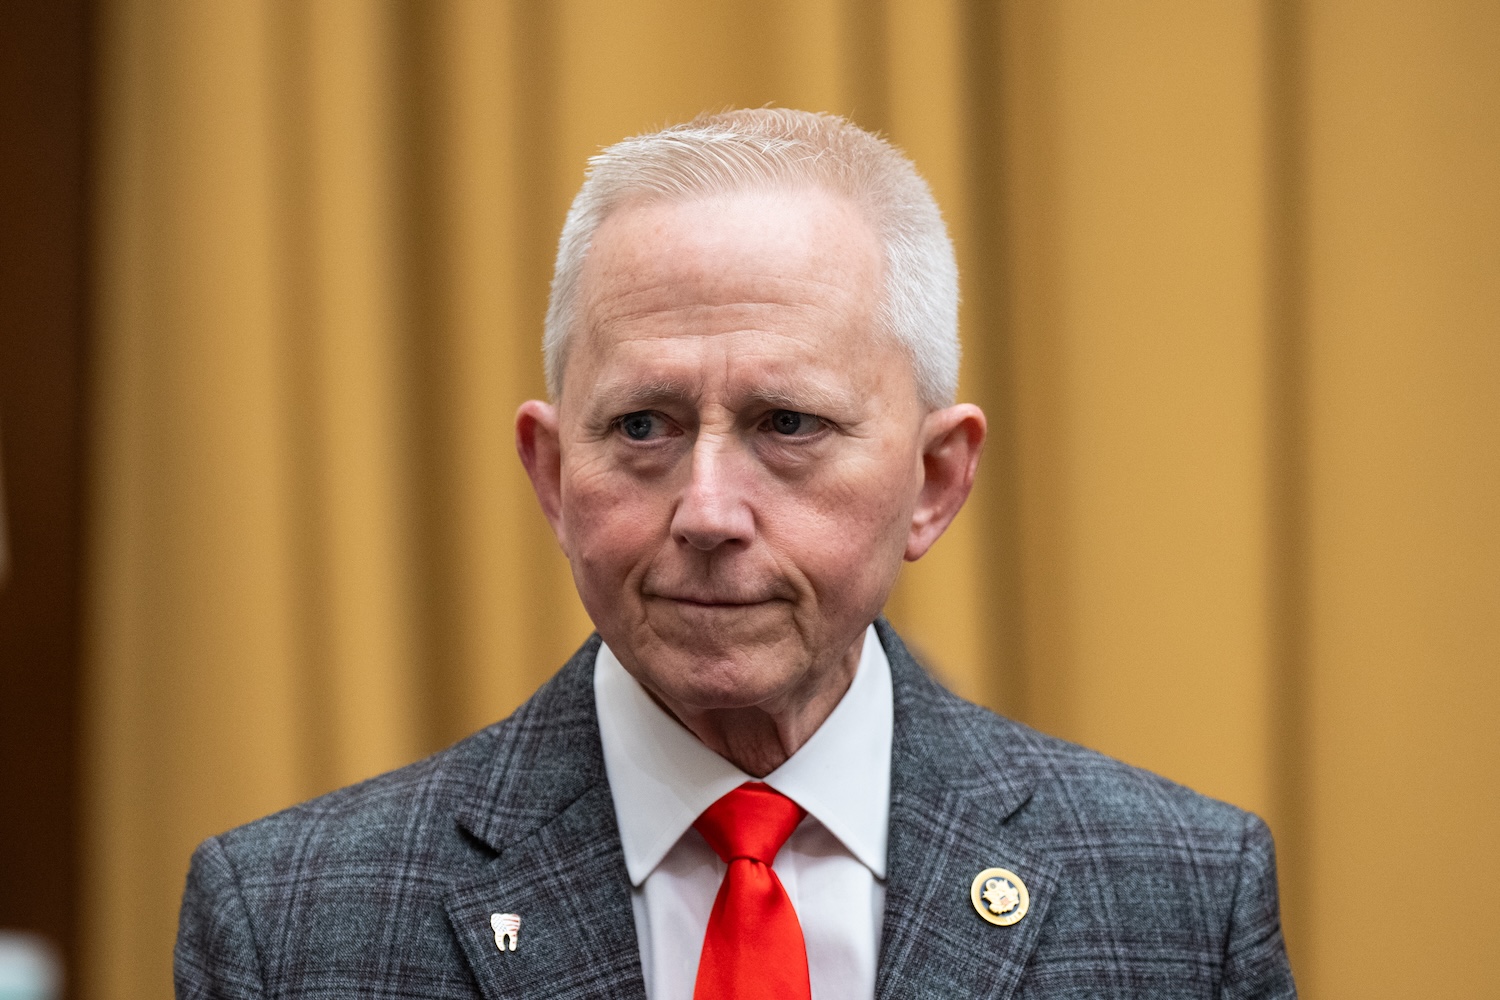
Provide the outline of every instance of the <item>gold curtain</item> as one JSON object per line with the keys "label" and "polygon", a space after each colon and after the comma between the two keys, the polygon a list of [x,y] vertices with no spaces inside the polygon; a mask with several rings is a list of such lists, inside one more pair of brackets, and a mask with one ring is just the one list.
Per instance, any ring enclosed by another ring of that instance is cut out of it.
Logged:
{"label": "gold curtain", "polygon": [[1267,0],[999,3],[946,0],[611,0],[377,2],[373,0],[105,0],[99,17],[90,547],[86,996],[166,996],[177,900],[192,844],[210,833],[423,755],[508,712],[559,664],[590,628],[510,446],[514,406],[542,391],[538,343],[554,239],[589,152],[622,136],[723,106],[778,104],[844,112],[905,146],[933,185],[953,228],[964,276],[965,394],[989,412],[994,433],[975,498],[943,543],[905,574],[889,612],[960,692],[1264,814],[1277,830],[1292,959],[1308,997],[1481,996],[1497,970],[1489,890],[1500,872],[1500,161],[1500,7],[1488,0]]}

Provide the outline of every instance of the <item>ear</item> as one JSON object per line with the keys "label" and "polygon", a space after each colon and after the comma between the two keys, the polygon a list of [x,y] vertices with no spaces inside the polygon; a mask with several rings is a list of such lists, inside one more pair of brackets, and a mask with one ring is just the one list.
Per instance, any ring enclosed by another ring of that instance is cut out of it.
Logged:
{"label": "ear", "polygon": [[565,546],[561,513],[561,453],[557,407],[538,400],[531,400],[522,404],[517,412],[515,430],[517,451],[530,480],[544,514],[549,522],[560,545]]}
{"label": "ear", "polygon": [[943,533],[961,508],[971,490],[987,430],[987,424],[983,412],[974,404],[959,404],[929,413],[924,419],[922,430],[922,457],[923,481],[913,515],[904,557],[909,561],[920,559]]}

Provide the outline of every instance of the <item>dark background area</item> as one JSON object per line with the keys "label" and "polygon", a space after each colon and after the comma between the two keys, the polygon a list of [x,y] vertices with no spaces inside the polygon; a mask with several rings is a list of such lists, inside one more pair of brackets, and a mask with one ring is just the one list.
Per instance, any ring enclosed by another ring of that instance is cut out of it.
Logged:
{"label": "dark background area", "polygon": [[9,564],[0,586],[0,929],[43,933],[63,950],[72,973],[77,913],[79,776],[76,748],[80,705],[79,646],[81,491],[84,450],[81,414],[85,328],[88,60],[90,17],[85,3],[69,0],[0,2],[0,487],[3,491]]}

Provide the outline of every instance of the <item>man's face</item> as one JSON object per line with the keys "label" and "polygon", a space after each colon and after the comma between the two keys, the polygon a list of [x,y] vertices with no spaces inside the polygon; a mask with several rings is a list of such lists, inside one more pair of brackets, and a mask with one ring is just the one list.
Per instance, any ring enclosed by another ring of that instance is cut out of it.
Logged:
{"label": "man's face", "polygon": [[737,194],[626,206],[610,216],[597,232],[582,272],[578,316],[555,420],[560,459],[559,498],[552,519],[584,604],[606,642],[642,685],[672,703],[700,710],[778,705],[803,696],[831,673],[852,668],[863,629],[881,610],[909,545],[913,514],[923,484],[923,416],[909,358],[876,324],[883,283],[882,253],[875,234],[854,205],[833,195],[810,190]]}

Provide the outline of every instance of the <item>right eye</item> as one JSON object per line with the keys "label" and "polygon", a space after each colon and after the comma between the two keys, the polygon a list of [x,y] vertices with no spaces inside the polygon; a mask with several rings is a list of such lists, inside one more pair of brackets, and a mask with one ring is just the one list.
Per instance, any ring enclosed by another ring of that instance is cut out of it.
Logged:
{"label": "right eye", "polygon": [[665,430],[665,422],[661,416],[651,411],[637,411],[617,418],[616,424],[622,433],[632,441],[645,441],[661,435]]}

